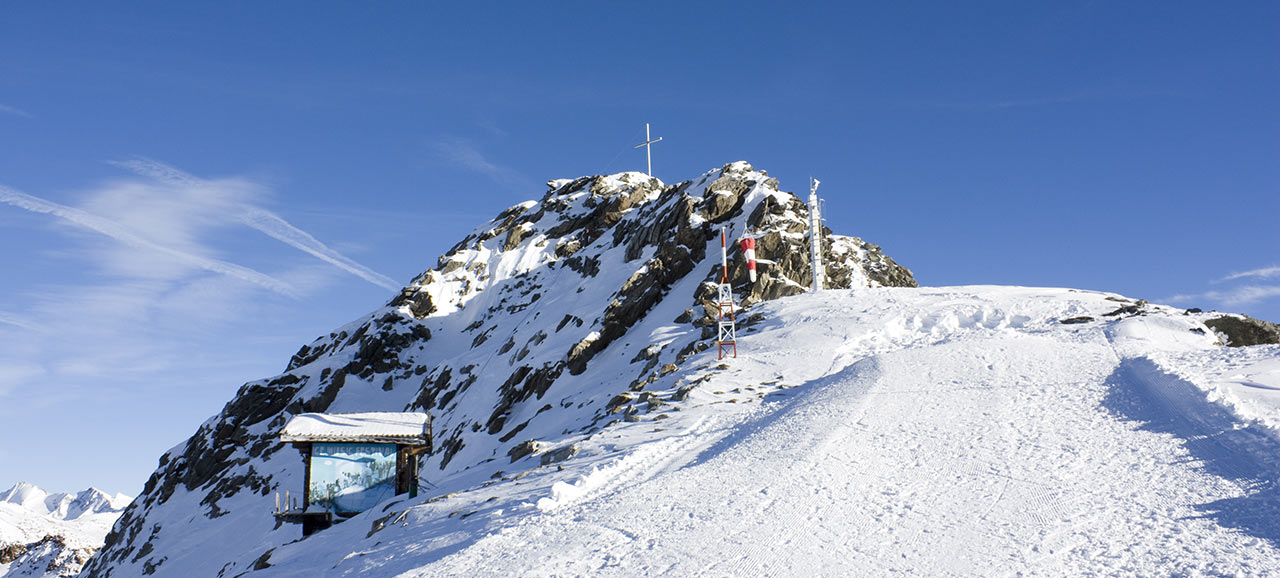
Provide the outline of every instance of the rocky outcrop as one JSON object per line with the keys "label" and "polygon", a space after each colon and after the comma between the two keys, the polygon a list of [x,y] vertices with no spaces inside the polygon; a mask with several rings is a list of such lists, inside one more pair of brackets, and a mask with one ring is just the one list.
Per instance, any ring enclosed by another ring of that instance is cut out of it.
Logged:
{"label": "rocky outcrop", "polygon": [[1204,324],[1217,333],[1223,336],[1225,345],[1235,347],[1270,344],[1280,344],[1280,325],[1242,315],[1225,315],[1220,317],[1206,320]]}
{"label": "rocky outcrop", "polygon": [[[196,571],[181,552],[194,551],[203,532],[244,540],[221,545],[230,553],[219,573],[231,577],[260,565],[265,547],[296,539],[296,533],[272,524],[265,502],[273,491],[296,490],[297,455],[278,442],[278,431],[293,414],[323,411],[430,411],[436,452],[423,460],[424,476],[440,481],[508,455],[512,464],[530,468],[574,458],[576,445],[556,441],[567,432],[590,432],[680,399],[648,388],[676,389],[677,369],[691,355],[707,349],[705,312],[721,276],[717,247],[720,227],[757,238],[760,279],[752,285],[735,245],[728,277],[745,306],[806,291],[812,279],[808,258],[807,207],[794,195],[778,190],[778,181],[740,161],[672,186],[637,172],[552,181],[542,199],[512,206],[464,238],[378,310],[299,349],[282,375],[245,384],[231,401],[188,440],[164,455],[142,494],[125,513],[84,575],[92,577]],[[916,285],[912,275],[869,242],[825,232],[822,247],[827,261],[828,289]],[[644,363],[601,364],[619,353]],[[664,326],[662,343],[649,343],[654,326]]]}
{"label": "rocky outcrop", "polygon": [[78,575],[94,553],[94,548],[70,546],[62,536],[48,535],[38,541],[28,544],[13,544],[0,547],[0,565],[8,565],[6,576],[60,577],[70,577]]}

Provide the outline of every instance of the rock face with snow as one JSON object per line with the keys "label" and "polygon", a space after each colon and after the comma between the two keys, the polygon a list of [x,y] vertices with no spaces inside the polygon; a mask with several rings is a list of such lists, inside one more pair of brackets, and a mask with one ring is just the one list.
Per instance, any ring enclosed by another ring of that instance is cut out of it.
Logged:
{"label": "rock face with snow", "polygon": [[1270,344],[1280,344],[1280,325],[1242,315],[1226,315],[1207,320],[1206,325],[1223,336],[1226,345],[1236,347]]}
{"label": "rock face with snow", "polygon": [[50,494],[32,484],[19,483],[0,494],[0,577],[35,576],[73,576],[79,573],[94,552],[102,546],[105,535],[131,499],[119,494],[112,496],[93,488],[77,493],[62,493]]}
{"label": "rock face with snow", "polygon": [[[84,576],[389,576],[670,576],[1280,575],[1280,345],[1224,346],[1218,316],[1103,293],[1065,289],[978,286],[917,289],[909,272],[860,239],[827,234],[822,242],[833,290],[810,294],[804,205],[761,171],[737,162],[672,187],[638,173],[554,181],[544,198],[509,208],[456,245],[386,305],[300,349],[279,376],[247,384],[187,442],[169,451]],[[295,414],[410,411],[430,414],[436,451],[422,460],[420,493],[397,497],[302,540],[300,529],[274,521],[272,492],[300,491],[304,472],[297,452],[279,442],[279,431]],[[751,285],[734,249],[728,277],[741,301],[737,358],[718,359],[713,314],[720,227],[756,238],[761,278]]]}
{"label": "rock face with snow", "polygon": [[[423,461],[422,477],[439,488],[468,488],[491,478],[490,461],[528,469],[569,459],[577,450],[568,440],[665,407],[687,395],[689,384],[676,381],[691,356],[708,348],[714,333],[714,289],[720,278],[719,231],[724,226],[731,242],[745,235],[759,238],[760,280],[751,285],[735,246],[729,276],[744,306],[805,291],[810,283],[806,206],[765,173],[739,161],[671,187],[638,172],[552,181],[544,198],[511,207],[458,243],[386,306],[300,349],[282,375],[245,384],[219,415],[210,419],[185,443],[166,453],[140,496],[108,536],[106,548],[89,564],[87,576],[206,575],[211,560],[217,559],[216,575],[236,575],[260,564],[264,552],[296,538],[297,528],[278,526],[270,514],[271,492],[298,491],[302,483],[299,455],[278,441],[279,431],[291,416],[307,412],[424,411],[433,417],[436,453]],[[868,242],[827,232],[823,240],[830,289],[916,285],[911,273]],[[212,557],[201,547],[212,536],[219,536],[220,552]]]}

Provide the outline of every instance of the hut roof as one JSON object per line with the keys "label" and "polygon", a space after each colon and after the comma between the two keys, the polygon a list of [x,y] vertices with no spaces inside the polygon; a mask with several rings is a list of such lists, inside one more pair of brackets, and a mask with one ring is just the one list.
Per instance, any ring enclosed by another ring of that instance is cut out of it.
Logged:
{"label": "hut roof", "polygon": [[281,431],[281,442],[342,442],[365,443],[391,443],[411,445],[428,445],[430,441],[430,417],[424,413],[368,412],[336,414],[307,413],[294,416]]}

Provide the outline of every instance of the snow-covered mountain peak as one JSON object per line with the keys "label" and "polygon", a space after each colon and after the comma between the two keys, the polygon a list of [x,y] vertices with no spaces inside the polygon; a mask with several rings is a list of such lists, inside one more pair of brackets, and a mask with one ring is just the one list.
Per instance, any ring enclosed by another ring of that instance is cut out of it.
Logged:
{"label": "snow-covered mountain peak", "polygon": [[[910,272],[861,239],[823,232],[829,291],[810,293],[806,205],[763,171],[737,161],[672,186],[637,172],[552,180],[540,198],[510,207],[460,241],[383,306],[299,349],[281,375],[248,383],[185,443],[169,451],[89,566],[85,576],[173,575],[270,576],[619,575],[1097,574],[1102,575],[1230,574],[1279,571],[1280,534],[1253,511],[1280,511],[1274,492],[1275,425],[1280,422],[1278,346],[1223,351],[1219,317],[1091,291],[990,286],[917,288]],[[422,459],[420,496],[394,498],[308,538],[272,517],[273,492],[299,492],[305,479],[297,451],[279,442],[280,429],[296,414],[409,410],[431,415],[434,451]],[[716,299],[722,229],[730,240],[755,238],[760,276],[752,283],[736,246],[730,246],[727,280],[737,297],[738,357],[718,358]],[[1229,411],[1208,402],[1203,388],[1230,402]],[[1227,479],[1197,466],[1226,463]]]}
{"label": "snow-covered mountain peak", "polygon": [[27,482],[19,482],[4,492],[0,492],[0,502],[8,503],[31,508],[43,506],[45,500],[48,496],[47,492],[35,485]]}
{"label": "snow-covered mountain peak", "polygon": [[[160,467],[110,537],[104,554],[90,567],[90,575],[105,575],[116,566],[191,568],[171,555],[209,527],[238,537],[227,548],[284,539],[293,533],[277,527],[263,509],[266,494],[301,489],[296,455],[278,442],[278,432],[290,416],[305,412],[424,411],[432,415],[436,451],[423,462],[423,478],[438,488],[465,488],[486,482],[493,473],[490,462],[506,460],[523,469],[540,463],[514,456],[572,455],[573,439],[683,398],[682,369],[715,338],[715,284],[720,280],[720,231],[724,229],[731,244],[729,277],[744,306],[805,291],[810,283],[805,204],[766,173],[745,162],[733,162],[672,186],[639,172],[552,180],[540,199],[511,206],[458,242],[388,304],[300,349],[280,376],[246,384],[220,414],[206,422],[190,440],[161,457]],[[910,272],[861,239],[825,233],[829,287],[915,286]],[[742,236],[756,237],[760,279],[752,285],[735,242]]]}
{"label": "snow-covered mountain peak", "polygon": [[0,577],[15,576],[69,576],[77,574],[94,551],[103,544],[105,535],[132,499],[122,494],[110,495],[93,487],[77,493],[50,493],[30,483],[20,482],[0,494]]}
{"label": "snow-covered mountain peak", "polygon": [[77,493],[55,493],[51,494],[35,485],[25,482],[18,482],[13,487],[0,493],[0,503],[20,506],[37,514],[59,519],[73,519],[86,514],[109,513],[119,513],[133,498],[118,493],[113,496],[96,488],[90,488]]}

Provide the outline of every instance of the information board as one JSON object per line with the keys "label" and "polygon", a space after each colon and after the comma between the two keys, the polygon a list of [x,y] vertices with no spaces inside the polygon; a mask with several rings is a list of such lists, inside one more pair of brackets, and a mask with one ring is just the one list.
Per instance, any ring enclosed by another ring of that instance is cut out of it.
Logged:
{"label": "information board", "polygon": [[339,514],[353,514],[362,512],[395,495],[396,444],[320,443],[314,443],[312,448],[310,470],[309,504],[317,505]]}

